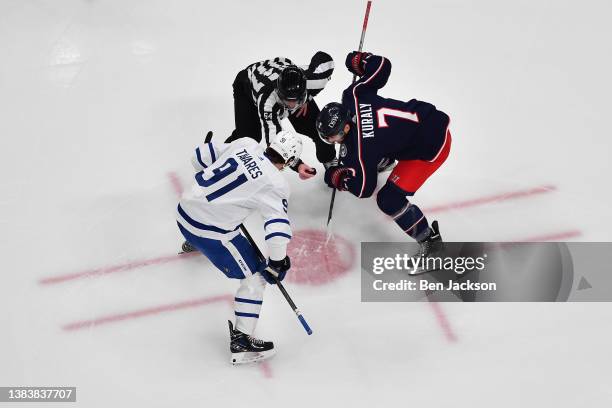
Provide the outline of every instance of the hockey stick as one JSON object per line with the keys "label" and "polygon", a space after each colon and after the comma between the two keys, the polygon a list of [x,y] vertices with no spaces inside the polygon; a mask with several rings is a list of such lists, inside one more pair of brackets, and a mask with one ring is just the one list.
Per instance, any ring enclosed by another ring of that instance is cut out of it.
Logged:
{"label": "hockey stick", "polygon": [[211,140],[213,136],[213,132],[212,131],[208,131],[207,135],[205,136],[204,143],[209,143]]}
{"label": "hockey stick", "polygon": [[[213,132],[212,131],[208,131],[204,139],[204,143],[210,143],[213,136]],[[182,255],[188,253],[196,251],[194,247],[192,250],[193,251],[189,251],[181,250],[179,253],[178,251],[178,255]],[[187,243],[187,242],[188,241],[184,242]],[[184,243],[183,245],[185,245]]]}
{"label": "hockey stick", "polygon": [[[361,52],[363,48],[363,46],[371,6],[372,0],[368,0],[366,8],[360,41],[358,51]],[[326,228],[327,228],[327,236],[326,245],[329,240],[331,236],[330,226],[330,222],[331,222],[336,192],[336,188],[333,188],[330,204]],[[356,81],[357,76],[354,73],[352,83]]]}
{"label": "hockey stick", "polygon": [[[313,334],[312,330],[309,326],[299,310],[282,284],[277,278],[272,275],[278,287],[283,295],[298,318],[308,335]],[[240,226],[242,232],[255,250],[258,256],[261,260],[265,262],[265,258],[250,234],[246,229],[242,223]]]}

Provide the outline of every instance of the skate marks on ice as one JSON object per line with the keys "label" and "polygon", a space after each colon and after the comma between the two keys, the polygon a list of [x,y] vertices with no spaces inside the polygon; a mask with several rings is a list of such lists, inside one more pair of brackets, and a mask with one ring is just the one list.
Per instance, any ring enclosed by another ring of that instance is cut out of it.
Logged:
{"label": "skate marks on ice", "polygon": [[307,229],[296,232],[288,246],[288,253],[292,261],[291,273],[286,278],[289,282],[310,285],[321,285],[332,281],[346,274],[353,268],[356,257],[355,245],[341,236],[335,234],[333,239],[326,243],[327,238],[324,230]]}

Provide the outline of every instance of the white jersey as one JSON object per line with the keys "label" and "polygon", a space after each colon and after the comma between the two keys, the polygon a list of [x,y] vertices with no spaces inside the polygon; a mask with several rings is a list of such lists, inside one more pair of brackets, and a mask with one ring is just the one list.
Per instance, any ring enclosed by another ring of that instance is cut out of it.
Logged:
{"label": "white jersey", "polygon": [[186,229],[193,234],[200,237],[225,241],[232,239],[239,233],[239,226],[254,211],[259,211],[264,219],[265,236],[271,258],[276,260],[285,258],[286,246],[291,238],[291,230],[287,212],[290,192],[288,184],[280,172],[264,154],[263,150],[256,141],[250,138],[241,138],[231,143],[206,143],[196,148],[192,163],[196,170],[195,181],[191,188],[184,192],[177,209],[177,221]]}

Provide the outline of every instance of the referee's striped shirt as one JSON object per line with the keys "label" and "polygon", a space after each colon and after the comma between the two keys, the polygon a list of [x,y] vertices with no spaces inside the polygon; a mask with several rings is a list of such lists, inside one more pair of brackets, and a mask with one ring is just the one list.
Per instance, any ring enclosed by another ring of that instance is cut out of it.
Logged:
{"label": "referee's striped shirt", "polygon": [[[291,113],[283,104],[276,91],[276,81],[282,70],[286,67],[293,64],[288,58],[279,57],[259,62],[249,65],[246,69],[250,84],[253,100],[258,109],[262,132],[268,145],[275,134],[282,130],[280,122]],[[334,61],[330,55],[319,50],[312,58],[310,64],[306,66],[300,66],[305,72],[307,80],[307,100],[310,100],[322,90],[330,79],[334,68]]]}

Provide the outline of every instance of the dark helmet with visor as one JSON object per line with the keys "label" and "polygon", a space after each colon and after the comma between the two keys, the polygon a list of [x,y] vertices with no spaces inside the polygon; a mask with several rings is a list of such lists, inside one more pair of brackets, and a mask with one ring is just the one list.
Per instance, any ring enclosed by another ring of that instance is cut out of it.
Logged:
{"label": "dark helmet with visor", "polygon": [[301,69],[295,65],[289,65],[281,72],[277,80],[277,85],[276,89],[278,95],[283,102],[295,102],[299,105],[303,104],[307,98],[306,76],[302,69]]}
{"label": "dark helmet with visor", "polygon": [[341,104],[336,102],[332,102],[324,106],[317,117],[316,126],[319,136],[325,143],[334,144],[328,140],[331,136],[337,135],[344,136],[344,128],[346,124],[351,122],[351,115],[349,110]]}

